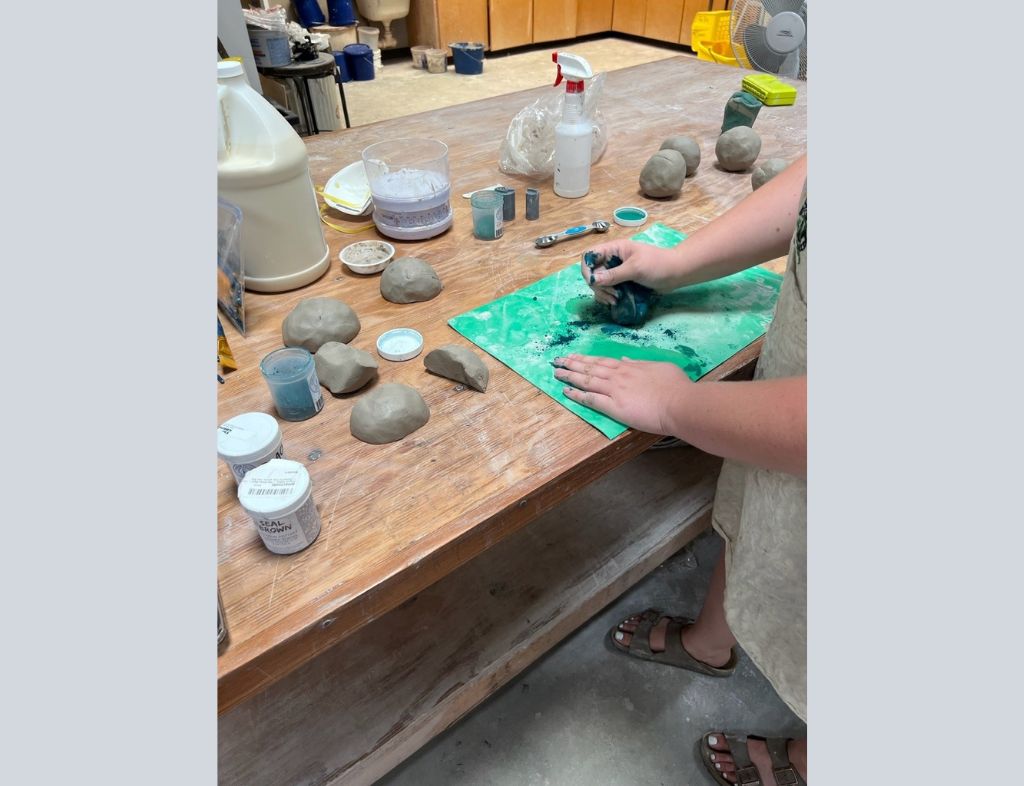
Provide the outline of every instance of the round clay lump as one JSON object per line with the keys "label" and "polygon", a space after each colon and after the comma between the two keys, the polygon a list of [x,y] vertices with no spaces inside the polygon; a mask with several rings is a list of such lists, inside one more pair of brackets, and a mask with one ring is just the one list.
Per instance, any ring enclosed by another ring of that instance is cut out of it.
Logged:
{"label": "round clay lump", "polygon": [[348,343],[359,333],[360,323],[355,311],[344,302],[333,298],[319,297],[303,300],[288,314],[282,325],[282,336],[284,345],[290,347],[301,347],[312,353],[316,353],[321,346],[328,342]]}
{"label": "round clay lump", "polygon": [[761,150],[761,140],[759,135],[752,129],[746,126],[737,126],[720,135],[716,144],[716,156],[721,167],[727,171],[734,172],[746,171],[756,160]]}
{"label": "round clay lump", "polygon": [[332,394],[338,395],[352,392],[361,388],[378,375],[378,362],[367,352],[339,342],[327,342],[316,351],[314,359],[317,376],[321,384],[329,389]]}
{"label": "round clay lump", "polygon": [[414,388],[398,383],[387,383],[379,386],[362,397],[353,407],[350,419],[350,431],[355,438],[370,444],[382,444],[397,441],[412,433],[427,423],[431,414],[423,398]]}
{"label": "round clay lump", "polygon": [[639,181],[641,192],[650,197],[658,198],[675,196],[681,190],[687,171],[686,161],[679,151],[672,149],[663,149],[654,154],[645,165],[640,174]]}
{"label": "round clay lump", "polygon": [[697,142],[692,138],[687,136],[680,135],[668,138],[661,145],[660,150],[673,149],[679,152],[684,158],[686,165],[686,177],[692,177],[696,172],[701,160],[701,149]]}
{"label": "round clay lump", "polygon": [[390,302],[404,304],[430,300],[442,291],[443,285],[435,270],[426,262],[414,257],[403,257],[393,261],[382,274],[380,284],[381,295]]}
{"label": "round clay lump", "polygon": [[450,344],[434,349],[424,357],[424,365],[428,371],[464,384],[480,392],[485,392],[489,379],[489,372],[485,364],[475,353],[468,349],[454,344]]}
{"label": "round clay lump", "polygon": [[789,164],[784,159],[772,158],[758,165],[754,170],[751,179],[752,190],[756,190],[783,171]]}

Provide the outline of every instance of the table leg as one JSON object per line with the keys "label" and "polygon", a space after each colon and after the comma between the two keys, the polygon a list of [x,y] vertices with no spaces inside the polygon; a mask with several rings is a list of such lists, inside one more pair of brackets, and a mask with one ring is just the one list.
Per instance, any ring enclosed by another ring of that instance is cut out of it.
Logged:
{"label": "table leg", "polygon": [[319,133],[318,125],[316,121],[314,109],[309,85],[309,81],[307,77],[301,77],[303,97],[307,106],[310,134],[314,135]]}
{"label": "table leg", "polygon": [[340,95],[346,128],[351,128],[346,99],[342,82],[340,80],[340,72],[337,79],[336,79]]}

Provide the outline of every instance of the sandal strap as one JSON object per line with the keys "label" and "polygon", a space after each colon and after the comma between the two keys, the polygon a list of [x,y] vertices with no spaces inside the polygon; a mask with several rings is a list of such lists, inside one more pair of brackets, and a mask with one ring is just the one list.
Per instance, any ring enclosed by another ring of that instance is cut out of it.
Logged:
{"label": "sandal strap", "polygon": [[629,649],[647,657],[654,655],[650,646],[650,632],[662,616],[660,612],[654,609],[648,609],[640,615],[640,621],[631,637]]}
{"label": "sandal strap", "polygon": [[747,737],[727,733],[723,735],[729,747],[729,752],[736,766],[736,783],[740,786],[761,786],[760,774],[750,758],[747,746]]}
{"label": "sandal strap", "polygon": [[665,654],[677,657],[691,657],[683,648],[681,642],[681,631],[685,627],[684,620],[679,617],[670,617],[666,629]]}
{"label": "sandal strap", "polygon": [[767,738],[765,742],[772,764],[774,777],[778,786],[806,786],[805,782],[792,765],[788,755],[788,748],[789,738]]}
{"label": "sandal strap", "polygon": [[750,758],[747,746],[747,737],[725,733],[723,735],[729,748],[729,753],[733,759],[738,769],[748,768],[753,766],[753,762]]}

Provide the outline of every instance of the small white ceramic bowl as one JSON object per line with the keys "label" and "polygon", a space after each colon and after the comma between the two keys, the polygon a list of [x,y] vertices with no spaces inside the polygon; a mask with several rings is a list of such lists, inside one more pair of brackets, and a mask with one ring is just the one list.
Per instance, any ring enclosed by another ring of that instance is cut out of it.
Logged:
{"label": "small white ceramic bowl", "polygon": [[372,274],[384,270],[393,258],[396,250],[392,244],[379,240],[367,240],[350,244],[341,250],[339,254],[340,261],[353,272],[362,275]]}

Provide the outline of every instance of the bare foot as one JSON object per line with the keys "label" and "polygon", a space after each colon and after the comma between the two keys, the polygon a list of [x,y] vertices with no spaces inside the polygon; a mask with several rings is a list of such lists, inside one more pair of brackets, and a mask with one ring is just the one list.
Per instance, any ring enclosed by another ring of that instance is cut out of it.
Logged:
{"label": "bare foot", "polygon": [[[730,783],[737,783],[736,766],[723,733],[713,734],[708,737],[708,745],[712,750],[710,756],[714,765]],[[751,761],[757,769],[763,786],[779,786],[772,771],[772,763],[765,742],[761,740],[747,739],[747,748]],[[788,743],[787,750],[790,762],[793,767],[806,782],[807,778],[807,739],[792,740]]]}
{"label": "bare foot", "polygon": [[[692,633],[693,625],[683,627],[680,634],[681,644],[684,650],[692,657],[708,665],[718,668],[724,667],[732,657],[732,648],[714,648],[708,646]],[[620,623],[615,634],[615,642],[628,648],[634,632],[641,621],[640,615],[633,615]],[[664,615],[651,630],[649,637],[651,652],[661,652],[665,650],[665,640],[669,617]]]}

